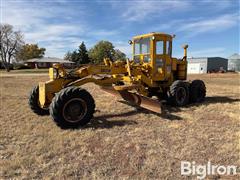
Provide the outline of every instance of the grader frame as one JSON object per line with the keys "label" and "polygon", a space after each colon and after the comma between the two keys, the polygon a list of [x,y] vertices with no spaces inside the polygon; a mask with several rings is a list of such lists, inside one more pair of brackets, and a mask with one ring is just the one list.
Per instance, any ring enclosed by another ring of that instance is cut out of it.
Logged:
{"label": "grader frame", "polygon": [[156,95],[160,100],[164,99],[173,105],[182,106],[186,105],[190,101],[195,102],[199,102],[203,100],[206,93],[206,89],[204,83],[200,80],[196,80],[191,83],[186,81],[187,77],[187,51],[188,45],[183,46],[184,50],[184,55],[182,59],[172,58],[172,44],[173,36],[162,33],[150,33],[134,37],[131,42],[133,50],[133,59],[125,61],[117,61],[113,62],[109,59],[104,59],[104,64],[94,65],[92,64],[84,65],[69,72],[66,71],[61,64],[55,64],[49,71],[50,80],[46,82],[40,82],[39,85],[32,90],[29,100],[30,108],[37,114],[41,115],[50,113],[57,125],[63,128],[73,128],[82,126],[89,122],[93,115],[95,104],[93,98],[87,91],[77,87],[81,86],[87,83],[94,83],[100,86],[105,91],[123,98],[125,100],[160,114],[161,110],[161,106],[160,102],[150,98]]}

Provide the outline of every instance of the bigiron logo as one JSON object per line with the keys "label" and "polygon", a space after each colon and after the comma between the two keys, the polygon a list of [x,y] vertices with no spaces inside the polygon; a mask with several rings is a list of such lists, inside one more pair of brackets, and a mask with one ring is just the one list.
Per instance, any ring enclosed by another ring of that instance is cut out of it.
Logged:
{"label": "bigiron logo", "polygon": [[227,175],[236,175],[237,173],[237,169],[238,167],[234,165],[230,165],[226,166],[222,165],[213,165],[209,160],[206,165],[202,165],[196,164],[196,162],[195,161],[191,162],[185,161],[181,161],[181,175],[188,176],[196,176],[198,180],[199,179],[203,179],[208,175],[222,175],[226,176]]}

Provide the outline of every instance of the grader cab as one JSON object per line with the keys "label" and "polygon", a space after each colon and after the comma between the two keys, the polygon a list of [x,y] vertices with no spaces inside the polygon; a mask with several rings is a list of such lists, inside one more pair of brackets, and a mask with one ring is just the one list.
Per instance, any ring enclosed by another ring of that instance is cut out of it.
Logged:
{"label": "grader cab", "polygon": [[173,36],[162,33],[150,33],[141,35],[135,37],[129,41],[133,49],[133,60],[117,61],[113,62],[109,59],[104,59],[104,64],[95,65],[91,64],[84,65],[70,71],[66,71],[61,64],[55,64],[49,71],[50,80],[46,82],[40,82],[38,86],[34,87],[30,94],[29,101],[30,108],[38,115],[43,115],[50,114],[57,125],[63,128],[77,128],[85,125],[92,119],[95,108],[95,103],[93,98],[89,92],[79,87],[84,84],[89,83],[94,83],[100,86],[103,90],[119,97],[129,102],[147,109],[154,112],[161,113],[161,100],[165,100],[170,104],[176,106],[184,106],[191,102],[200,102],[204,100],[206,94],[206,90],[204,82],[200,80],[195,80],[191,82],[187,81],[187,45],[183,46],[184,50],[184,55],[182,59],[172,58],[172,44]]}

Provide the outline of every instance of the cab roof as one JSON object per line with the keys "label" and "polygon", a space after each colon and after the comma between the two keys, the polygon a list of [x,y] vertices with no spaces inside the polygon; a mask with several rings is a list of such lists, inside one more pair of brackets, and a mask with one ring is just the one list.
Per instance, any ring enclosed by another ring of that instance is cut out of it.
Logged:
{"label": "cab roof", "polygon": [[135,36],[134,35],[133,39],[137,39],[141,38],[152,37],[152,36],[157,37],[161,37],[166,36],[164,37],[172,38],[173,36],[172,35],[161,32],[153,32],[149,33]]}

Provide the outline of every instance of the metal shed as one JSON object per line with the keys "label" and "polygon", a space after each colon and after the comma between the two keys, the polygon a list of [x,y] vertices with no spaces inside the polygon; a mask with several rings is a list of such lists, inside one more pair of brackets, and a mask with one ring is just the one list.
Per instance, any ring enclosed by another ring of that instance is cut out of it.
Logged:
{"label": "metal shed", "polygon": [[234,54],[228,58],[228,70],[231,71],[236,71],[240,72],[240,55],[236,53]]}
{"label": "metal shed", "polygon": [[228,59],[223,58],[219,57],[190,57],[192,58],[188,58],[188,67],[187,72],[190,74],[201,74],[211,72],[216,72],[220,70],[227,70],[228,66]]}

